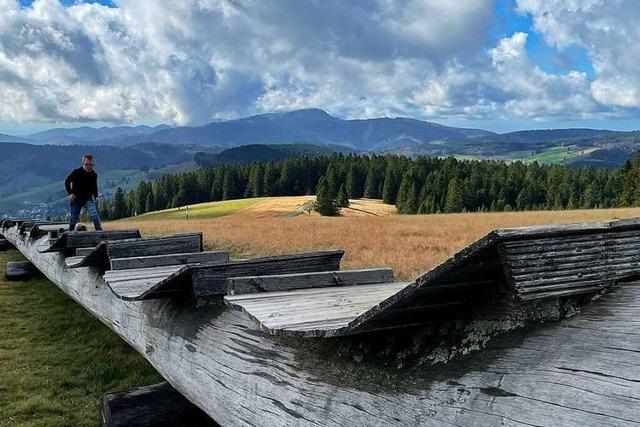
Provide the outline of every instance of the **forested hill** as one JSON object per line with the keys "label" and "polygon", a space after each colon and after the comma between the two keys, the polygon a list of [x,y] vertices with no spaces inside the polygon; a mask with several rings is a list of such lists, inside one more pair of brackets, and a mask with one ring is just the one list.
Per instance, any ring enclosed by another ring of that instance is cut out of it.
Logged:
{"label": "forested hill", "polygon": [[342,186],[349,198],[382,198],[386,203],[395,204],[401,214],[447,212],[593,208],[598,207],[628,206],[638,204],[640,200],[637,184],[640,180],[640,161],[637,156],[621,170],[613,171],[603,168],[571,168],[563,165],[543,166],[536,163],[506,162],[486,160],[476,161],[420,157],[413,159],[397,156],[363,156],[335,154],[328,157],[286,159],[278,162],[226,165],[178,175],[166,175],[152,183],[142,182],[136,191],[125,194],[120,192],[113,205],[104,205],[102,215],[113,218],[196,203],[250,197],[315,194],[320,178],[324,177],[331,197],[336,198]]}
{"label": "forested hill", "polygon": [[323,155],[328,156],[335,152],[348,152],[352,151],[348,147],[340,146],[324,146],[308,144],[278,144],[268,145],[252,144],[231,148],[218,153],[212,153],[200,152],[195,155],[194,159],[197,164],[202,167],[213,167],[222,165],[239,163],[243,164],[257,162],[273,162],[291,158],[306,156],[311,158]]}

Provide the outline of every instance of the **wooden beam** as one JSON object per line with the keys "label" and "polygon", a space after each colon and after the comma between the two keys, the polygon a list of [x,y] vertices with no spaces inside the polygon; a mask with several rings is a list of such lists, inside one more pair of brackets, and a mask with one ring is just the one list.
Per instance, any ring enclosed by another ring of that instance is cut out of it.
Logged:
{"label": "wooden beam", "polygon": [[299,289],[339,286],[349,286],[356,285],[393,282],[394,278],[393,270],[388,268],[349,270],[337,271],[259,276],[232,277],[227,279],[227,294],[232,295],[237,295],[251,293],[281,291]]}
{"label": "wooden beam", "polygon": [[29,261],[15,261],[11,262],[7,262],[5,272],[6,278],[9,280],[27,280],[35,276],[39,273],[36,267]]}
{"label": "wooden beam", "polygon": [[235,309],[240,310],[256,321],[261,330],[273,335],[307,337],[334,336],[347,333],[349,323],[380,302],[402,290],[409,283],[394,282],[388,283],[360,284],[356,286],[338,286],[269,292],[248,293],[241,295],[231,295],[224,297],[225,303]]}
{"label": "wooden beam", "polygon": [[197,298],[215,296],[222,296],[227,293],[226,280],[231,277],[282,274],[315,272],[340,270],[340,262],[345,251],[320,251],[314,252],[255,258],[230,262],[222,264],[207,264],[195,265],[190,268],[192,280],[193,296]]}
{"label": "wooden beam", "polygon": [[101,418],[103,427],[189,427],[193,426],[212,427],[220,427],[217,423],[201,410],[190,402],[166,382],[142,387],[123,392],[105,394],[101,400]]}
{"label": "wooden beam", "polygon": [[186,296],[191,295],[191,288],[190,277],[187,265],[172,265],[156,267],[137,269],[107,271],[104,275],[104,280],[115,295],[119,298],[128,301],[137,301],[160,298],[165,298],[169,296]]}
{"label": "wooden beam", "polygon": [[111,270],[119,270],[145,268],[152,267],[173,265],[182,264],[190,264],[208,262],[218,262],[220,263],[229,261],[229,253],[225,251],[205,251],[207,252],[184,253],[177,253],[164,255],[142,256],[123,258],[110,258]]}
{"label": "wooden beam", "polygon": [[[112,260],[116,258],[127,258],[127,260],[119,263],[124,268],[135,268],[135,264],[145,265],[143,260],[146,256],[165,255],[173,255],[183,253],[199,252],[202,248],[202,233],[191,233],[153,238],[139,238],[103,241],[89,251],[82,251],[85,255],[82,259],[77,256],[67,260],[67,266],[71,268],[94,266],[107,270],[112,268]],[[156,259],[157,265],[166,265],[177,264],[181,262],[171,262],[171,258],[165,258],[165,263],[161,257]],[[220,254],[212,255],[206,255],[214,260],[218,260],[223,256]],[[134,257],[141,259],[137,262]],[[153,263],[152,259],[147,263]]]}
{"label": "wooden beam", "polygon": [[95,247],[101,242],[109,240],[116,240],[137,238],[141,238],[139,230],[108,230],[104,231],[99,231],[65,232],[55,239],[52,240],[48,239],[42,242],[38,250],[42,253],[57,252],[65,252],[72,249],[91,247]]}
{"label": "wooden beam", "polygon": [[110,259],[116,258],[139,257],[158,255],[164,255],[180,253],[186,253],[201,252],[203,249],[203,242],[202,233],[186,233],[160,237],[146,238],[142,238],[123,241],[109,241],[107,247],[107,251]]}

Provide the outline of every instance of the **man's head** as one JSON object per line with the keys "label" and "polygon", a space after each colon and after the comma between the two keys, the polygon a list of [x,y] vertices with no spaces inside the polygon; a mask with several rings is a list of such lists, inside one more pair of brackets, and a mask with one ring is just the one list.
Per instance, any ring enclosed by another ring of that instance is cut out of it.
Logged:
{"label": "man's head", "polygon": [[93,155],[89,154],[85,154],[82,159],[82,166],[84,170],[88,172],[92,171],[95,164],[95,160]]}

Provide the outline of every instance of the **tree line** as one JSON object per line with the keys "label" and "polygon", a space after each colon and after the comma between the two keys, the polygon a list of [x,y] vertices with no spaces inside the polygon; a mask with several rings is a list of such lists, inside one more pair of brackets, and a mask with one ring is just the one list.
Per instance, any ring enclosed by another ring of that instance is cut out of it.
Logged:
{"label": "tree line", "polygon": [[573,168],[563,165],[544,166],[537,163],[510,162],[487,160],[458,160],[452,157],[446,158],[419,157],[414,159],[398,156],[333,154],[328,156],[289,158],[278,162],[226,165],[173,175],[165,175],[152,182],[142,181],[134,191],[126,192],[119,188],[113,201],[103,204],[101,208],[103,217],[113,219],[159,210],[204,202],[256,197],[308,195],[317,194],[318,203],[323,204],[327,215],[335,214],[350,199],[367,198],[381,198],[385,203],[395,204],[401,214],[477,211],[542,210],[556,209],[601,208],[637,205],[640,201],[640,159],[637,154],[618,171],[589,167]]}

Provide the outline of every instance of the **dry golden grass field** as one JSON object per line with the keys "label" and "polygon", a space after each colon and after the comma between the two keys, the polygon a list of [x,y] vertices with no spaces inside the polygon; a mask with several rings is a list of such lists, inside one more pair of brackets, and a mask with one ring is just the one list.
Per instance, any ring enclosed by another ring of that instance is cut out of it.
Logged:
{"label": "dry golden grass field", "polygon": [[342,268],[353,268],[387,266],[392,267],[400,280],[411,280],[443,261],[465,246],[493,229],[541,224],[564,223],[604,220],[640,216],[640,208],[597,210],[552,211],[418,215],[395,215],[395,208],[373,200],[353,200],[352,209],[344,210],[344,217],[323,217],[305,214],[291,216],[310,196],[264,199],[227,215],[209,218],[185,218],[139,217],[107,223],[107,228],[139,228],[145,237],[195,231],[204,232],[206,248],[229,250],[233,256],[239,258],[324,249],[345,249]]}

